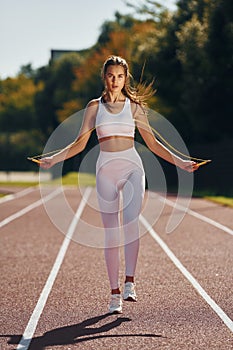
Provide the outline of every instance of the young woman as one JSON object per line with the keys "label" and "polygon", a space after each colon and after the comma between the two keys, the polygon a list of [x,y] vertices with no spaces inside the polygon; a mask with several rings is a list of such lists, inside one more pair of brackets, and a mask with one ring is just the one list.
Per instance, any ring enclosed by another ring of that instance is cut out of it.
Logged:
{"label": "young woman", "polygon": [[123,223],[125,242],[124,248],[125,256],[125,280],[123,300],[137,301],[134,278],[139,246],[139,216],[144,196],[145,176],[142,162],[134,146],[134,139],[135,127],[137,127],[148,148],[154,153],[169,162],[191,173],[197,169],[195,162],[183,160],[171,152],[156,139],[149,125],[147,116],[145,112],[145,100],[152,92],[150,86],[140,93],[131,87],[129,70],[127,62],[123,58],[116,56],[111,56],[105,61],[102,71],[102,77],[105,87],[101,97],[90,101],[86,108],[80,132],[76,140],[61,151],[50,157],[43,158],[40,165],[46,169],[83,151],[89,139],[92,130],[95,127],[100,146],[100,152],[96,166],[96,185],[100,210],[105,230],[105,258],[111,289],[111,299],[109,309],[109,313],[122,313],[122,298],[118,279],[119,269],[119,244],[120,240],[119,201],[119,195],[122,191],[123,201]]}

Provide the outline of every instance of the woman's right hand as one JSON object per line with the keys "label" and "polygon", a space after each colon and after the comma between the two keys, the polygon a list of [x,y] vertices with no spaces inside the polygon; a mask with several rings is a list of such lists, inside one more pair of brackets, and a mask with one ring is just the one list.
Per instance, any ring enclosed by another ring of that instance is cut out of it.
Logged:
{"label": "woman's right hand", "polygon": [[44,169],[48,169],[52,167],[52,166],[56,164],[54,160],[54,157],[52,156],[50,157],[45,157],[40,160],[40,167]]}

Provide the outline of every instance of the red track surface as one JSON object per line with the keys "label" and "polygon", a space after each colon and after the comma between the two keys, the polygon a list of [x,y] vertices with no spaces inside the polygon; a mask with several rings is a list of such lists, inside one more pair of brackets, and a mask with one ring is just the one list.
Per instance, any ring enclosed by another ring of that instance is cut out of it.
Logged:
{"label": "red track surface", "polygon": [[[142,237],[136,277],[138,299],[137,303],[124,302],[122,315],[108,315],[109,288],[104,259],[103,250],[89,247],[71,241],[68,246],[57,272],[55,281],[47,295],[44,306],[34,320],[30,320],[34,310],[49,277],[65,237],[52,223],[42,204],[15,219],[11,216],[40,199],[40,191],[36,188],[23,195],[0,203],[0,221],[12,217],[10,221],[1,226],[0,240],[1,304],[0,349],[4,350],[21,348],[34,350],[103,349],[143,349],[190,350],[211,349],[226,350],[233,349],[233,299],[232,295],[233,279],[233,236],[214,226],[187,213],[181,223],[172,234],[165,234],[165,227],[172,208],[166,205],[157,223],[153,226],[154,232],[158,234],[168,251],[164,251],[155,239],[148,233]],[[189,208],[232,229],[233,210],[222,206],[198,199],[193,199]],[[78,208],[82,198],[79,192],[68,187],[65,191],[67,200],[74,211]],[[89,206],[85,206],[82,218],[99,221]],[[197,289],[201,288],[222,313],[222,319]],[[149,223],[153,223],[153,205],[150,205],[143,214]],[[35,327],[35,332],[31,330],[31,339],[22,340],[27,325]],[[184,274],[182,268],[199,284],[196,290]],[[54,212],[64,215],[60,210],[59,197],[53,201]],[[168,255],[173,253],[181,265],[180,271]],[[124,262],[122,253],[121,282],[124,278]],[[48,188],[48,193],[55,190]],[[154,202],[159,199],[155,195]]]}

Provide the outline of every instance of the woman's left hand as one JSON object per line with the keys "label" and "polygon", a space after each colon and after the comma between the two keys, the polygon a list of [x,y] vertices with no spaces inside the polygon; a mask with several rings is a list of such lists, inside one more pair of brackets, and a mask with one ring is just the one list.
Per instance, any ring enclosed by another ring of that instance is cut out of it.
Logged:
{"label": "woman's left hand", "polygon": [[198,163],[194,162],[195,161],[186,160],[182,160],[181,169],[182,169],[191,173],[192,172],[196,171],[198,168]]}

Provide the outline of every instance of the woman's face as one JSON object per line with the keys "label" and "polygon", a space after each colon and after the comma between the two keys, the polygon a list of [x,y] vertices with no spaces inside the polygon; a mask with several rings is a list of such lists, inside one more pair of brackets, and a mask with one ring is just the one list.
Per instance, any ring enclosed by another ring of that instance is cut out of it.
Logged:
{"label": "woman's face", "polygon": [[107,89],[110,93],[117,94],[119,94],[122,90],[125,84],[126,77],[125,76],[125,72],[123,67],[119,65],[110,65],[109,67],[108,65],[105,75],[105,85]]}

